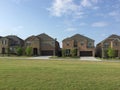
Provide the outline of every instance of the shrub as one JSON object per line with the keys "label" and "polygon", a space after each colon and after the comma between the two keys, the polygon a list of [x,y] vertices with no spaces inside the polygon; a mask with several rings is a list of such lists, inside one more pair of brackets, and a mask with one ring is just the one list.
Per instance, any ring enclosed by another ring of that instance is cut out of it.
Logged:
{"label": "shrub", "polygon": [[71,51],[72,57],[77,56],[77,49],[71,49]]}
{"label": "shrub", "polygon": [[66,56],[66,52],[65,54],[66,50],[64,49],[62,49],[62,57],[65,57]]}
{"label": "shrub", "polygon": [[17,55],[20,56],[23,54],[23,49],[21,47],[17,47],[16,50]]}
{"label": "shrub", "polygon": [[115,50],[111,48],[109,48],[107,53],[108,55],[108,57],[113,58],[115,57]]}
{"label": "shrub", "polygon": [[32,54],[32,48],[31,47],[27,47],[25,51],[25,52],[27,56],[31,56]]}

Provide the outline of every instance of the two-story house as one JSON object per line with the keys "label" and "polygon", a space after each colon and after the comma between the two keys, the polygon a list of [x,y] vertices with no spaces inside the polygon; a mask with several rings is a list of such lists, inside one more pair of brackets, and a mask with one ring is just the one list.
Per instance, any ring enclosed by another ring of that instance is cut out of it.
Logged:
{"label": "two-story house", "polygon": [[115,50],[115,55],[116,57],[120,57],[120,36],[113,34],[111,35],[110,36],[99,43],[97,44],[96,49],[96,56],[99,57],[105,58],[108,57],[107,52],[108,48],[111,48]]}
{"label": "two-story house", "polygon": [[64,39],[62,42],[63,49],[65,50],[66,55],[69,55],[67,56],[71,55],[72,51],[72,49],[76,49],[77,55],[78,56],[94,56],[95,55],[95,51],[93,50],[95,50],[94,45],[94,40],[82,35],[78,34],[77,34],[75,35],[74,35],[71,37]]}
{"label": "two-story house", "polygon": [[14,35],[8,35],[10,36],[2,37],[0,39],[0,53],[2,54],[6,54],[11,53],[12,54],[16,54],[16,47],[23,47],[24,43],[24,41],[20,38]]}
{"label": "two-story house", "polygon": [[58,55],[60,48],[59,44],[57,40],[51,37],[44,33],[41,34],[36,36],[32,36],[28,37],[25,41],[25,47],[29,46],[30,47],[32,48],[32,54],[34,55],[49,56],[54,55]]}
{"label": "two-story house", "polygon": [[34,36],[31,36],[26,39],[24,44],[25,48],[30,47],[32,48],[32,55],[40,55],[40,47],[41,49],[40,44],[40,38],[36,36],[32,35]]}

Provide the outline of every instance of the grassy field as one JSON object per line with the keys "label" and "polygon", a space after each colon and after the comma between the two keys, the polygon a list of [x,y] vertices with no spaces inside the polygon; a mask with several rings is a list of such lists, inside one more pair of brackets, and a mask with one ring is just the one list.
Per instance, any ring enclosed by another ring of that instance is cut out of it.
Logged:
{"label": "grassy field", "polygon": [[88,62],[76,60],[56,61],[58,60],[22,60],[0,59],[0,90],[120,90],[120,63],[110,62]]}

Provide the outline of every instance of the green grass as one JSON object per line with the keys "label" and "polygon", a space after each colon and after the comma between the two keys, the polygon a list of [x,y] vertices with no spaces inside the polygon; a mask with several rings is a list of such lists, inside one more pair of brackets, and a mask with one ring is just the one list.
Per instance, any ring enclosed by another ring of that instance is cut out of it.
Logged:
{"label": "green grass", "polygon": [[1,59],[0,62],[0,90],[120,90],[120,63],[110,62],[87,62],[76,60],[64,60],[60,61],[54,60],[17,60],[5,59]]}

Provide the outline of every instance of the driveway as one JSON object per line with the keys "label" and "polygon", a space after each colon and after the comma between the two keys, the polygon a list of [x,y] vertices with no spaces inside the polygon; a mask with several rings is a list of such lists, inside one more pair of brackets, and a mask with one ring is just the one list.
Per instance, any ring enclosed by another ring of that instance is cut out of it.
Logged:
{"label": "driveway", "polygon": [[36,57],[31,57],[26,59],[44,59],[48,60],[51,56],[38,56]]}
{"label": "driveway", "polygon": [[94,57],[80,57],[80,60],[87,61],[102,61],[100,60],[99,60]]}

